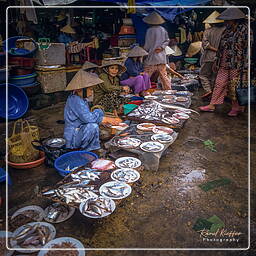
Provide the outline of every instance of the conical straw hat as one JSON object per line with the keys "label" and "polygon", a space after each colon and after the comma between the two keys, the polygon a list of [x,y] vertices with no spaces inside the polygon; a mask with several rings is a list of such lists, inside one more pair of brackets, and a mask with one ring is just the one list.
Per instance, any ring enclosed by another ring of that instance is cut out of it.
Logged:
{"label": "conical straw hat", "polygon": [[61,21],[65,19],[66,17],[65,11],[61,11],[59,14],[59,15],[54,16],[57,18],[57,21]]}
{"label": "conical straw hat", "polygon": [[192,43],[191,43],[187,51],[187,55],[191,57],[195,55],[200,51],[202,46],[202,42],[200,41]]}
{"label": "conical straw hat", "polygon": [[99,84],[105,82],[94,75],[93,75],[81,69],[80,69],[73,78],[68,85],[65,90],[68,91],[80,89],[90,87]]}
{"label": "conical straw hat", "polygon": [[170,48],[175,52],[171,55],[176,56],[181,56],[182,55],[182,51],[180,49],[177,45],[174,46]]}
{"label": "conical straw hat", "polygon": [[236,8],[229,8],[227,9],[220,14],[217,18],[217,19],[226,20],[233,20],[240,19],[244,19],[248,18],[246,16],[240,9]]}
{"label": "conical straw hat", "polygon": [[171,48],[168,46],[167,47],[166,45],[165,50],[166,55],[174,55],[172,54],[176,52]]}
{"label": "conical straw hat", "polygon": [[159,25],[165,23],[165,21],[158,13],[154,11],[154,12],[151,13],[147,16],[143,18],[143,21],[148,24],[153,25]]}
{"label": "conical straw hat", "polygon": [[84,61],[84,65],[83,63],[82,69],[86,71],[86,70],[96,68],[100,67],[99,66],[93,63],[86,61],[85,63]]}
{"label": "conical straw hat", "polygon": [[131,49],[127,56],[128,57],[142,57],[148,55],[148,52],[146,51],[142,48],[138,46],[135,46],[135,47]]}
{"label": "conical straw hat", "polygon": [[76,33],[74,29],[69,25],[67,25],[60,29],[61,33],[62,32],[70,34],[75,34]]}
{"label": "conical straw hat", "polygon": [[211,24],[216,23],[220,23],[224,22],[224,20],[216,19],[220,14],[219,12],[215,11],[213,13],[206,18],[203,22],[204,23]]}
{"label": "conical straw hat", "polygon": [[124,73],[126,71],[126,67],[122,65],[118,62],[114,60],[110,60],[112,61],[109,61],[105,64],[100,67],[107,73],[108,73],[107,67],[114,65],[117,65],[119,68],[119,72],[118,74]]}

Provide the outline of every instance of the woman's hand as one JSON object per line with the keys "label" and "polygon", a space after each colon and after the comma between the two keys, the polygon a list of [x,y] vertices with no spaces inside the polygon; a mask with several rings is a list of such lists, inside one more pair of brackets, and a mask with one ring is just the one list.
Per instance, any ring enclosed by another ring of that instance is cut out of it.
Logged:
{"label": "woman's hand", "polygon": [[130,90],[129,86],[123,86],[123,91],[128,94],[130,91]]}

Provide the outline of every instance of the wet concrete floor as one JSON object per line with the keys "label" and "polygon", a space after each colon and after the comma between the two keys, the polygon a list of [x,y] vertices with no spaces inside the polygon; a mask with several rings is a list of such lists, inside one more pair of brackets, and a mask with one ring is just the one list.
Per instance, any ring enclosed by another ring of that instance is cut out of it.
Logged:
{"label": "wet concrete floor", "polygon": [[[79,239],[85,247],[96,248],[217,248],[232,248],[239,249],[248,247],[248,112],[233,118],[227,116],[230,106],[227,102],[223,106],[219,106],[216,113],[201,113],[200,116],[195,115],[185,125],[174,144],[168,150],[168,154],[161,159],[159,168],[157,172],[145,171],[141,172],[141,179],[133,187],[132,194],[118,205],[114,213],[107,218],[96,220],[83,217],[77,210],[73,217],[64,223],[56,224],[57,237],[70,236]],[[37,186],[53,185],[61,179],[54,169],[42,166],[28,170],[19,170],[9,169],[13,184],[9,189],[9,215],[19,208],[28,205],[36,204],[44,207],[51,203],[43,198],[38,198],[34,192]],[[255,149],[251,154],[251,192],[252,196],[251,223],[251,241],[254,245],[250,251],[135,251],[88,251],[87,256],[116,255],[214,255],[256,255],[256,236],[255,185],[256,177],[254,173],[255,167]],[[203,241],[202,237],[192,228],[198,218],[208,218],[216,214],[225,224],[225,230],[241,232],[238,242]],[[48,108],[30,112],[36,119],[40,128],[41,137],[54,136],[63,136],[63,125],[57,124],[56,120],[63,119],[63,110],[64,102]],[[230,179],[230,184],[205,192],[197,186],[208,181],[216,180],[223,177]],[[255,130],[255,109],[252,108],[251,118],[251,149],[255,148],[256,141]],[[213,152],[205,147],[202,142],[209,139],[215,143],[217,152]],[[203,104],[198,96],[199,92],[194,92],[192,108],[194,109]],[[4,132],[1,133],[1,144],[3,149]],[[3,184],[0,192],[4,192]],[[3,132],[3,122],[0,126]]]}

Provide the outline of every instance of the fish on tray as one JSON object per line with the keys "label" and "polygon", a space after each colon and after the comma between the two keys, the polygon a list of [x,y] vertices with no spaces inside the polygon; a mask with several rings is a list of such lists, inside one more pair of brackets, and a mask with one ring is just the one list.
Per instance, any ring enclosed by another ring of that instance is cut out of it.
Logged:
{"label": "fish on tray", "polygon": [[122,158],[118,158],[115,162],[115,165],[120,168],[136,168],[140,166],[141,166],[141,161],[139,159],[132,157],[120,157]]}
{"label": "fish on tray", "polygon": [[38,223],[39,224],[31,225],[25,225],[23,229],[12,238],[12,243],[13,247],[18,246],[22,248],[29,248],[33,247],[44,246],[49,240],[51,232],[49,228],[46,226],[41,225]]}
{"label": "fish on tray", "polygon": [[96,217],[104,217],[110,214],[114,211],[115,206],[115,204],[113,208],[113,201],[110,199],[108,199],[103,197],[102,197],[95,198],[91,198],[86,201],[82,206],[81,209],[80,208],[82,214],[91,215],[89,216]]}
{"label": "fish on tray", "polygon": [[66,219],[70,212],[71,207],[57,203],[55,203],[47,207],[46,218],[51,221],[54,222],[59,220],[60,219]]}
{"label": "fish on tray", "polygon": [[137,181],[140,177],[140,174],[135,170],[131,168],[124,168],[116,170],[111,174],[111,178],[115,180],[127,183],[133,182]]}
{"label": "fish on tray", "polygon": [[138,139],[129,137],[126,137],[119,139],[117,143],[118,145],[118,146],[126,148],[134,148],[138,147],[141,143],[142,142]]}
{"label": "fish on tray", "polygon": [[119,199],[127,197],[131,192],[131,188],[128,184],[121,182],[114,181],[112,182],[108,182],[102,185],[99,190],[100,194],[105,197],[115,199]]}

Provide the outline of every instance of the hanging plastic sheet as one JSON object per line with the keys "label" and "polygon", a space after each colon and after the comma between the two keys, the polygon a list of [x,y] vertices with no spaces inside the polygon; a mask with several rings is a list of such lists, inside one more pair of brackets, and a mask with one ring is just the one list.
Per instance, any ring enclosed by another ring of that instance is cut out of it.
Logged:
{"label": "hanging plastic sheet", "polygon": [[51,6],[60,5],[67,5],[75,2],[78,0],[42,0],[45,6],[46,5],[53,5]]}

